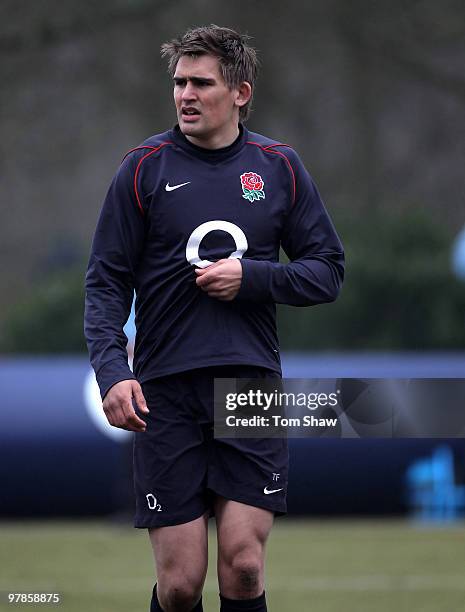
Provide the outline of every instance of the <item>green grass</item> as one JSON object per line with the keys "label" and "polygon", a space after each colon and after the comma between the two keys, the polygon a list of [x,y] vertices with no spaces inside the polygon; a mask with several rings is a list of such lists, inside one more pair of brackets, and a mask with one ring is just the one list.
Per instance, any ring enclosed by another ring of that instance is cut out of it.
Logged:
{"label": "green grass", "polygon": [[[418,528],[405,522],[365,521],[294,521],[279,519],[276,523],[268,547],[267,592],[270,612],[436,612],[465,610],[465,526],[445,528]],[[146,612],[149,608],[150,591],[154,580],[151,548],[145,531],[101,522],[75,522],[11,523],[0,523],[0,591],[3,597],[0,610],[64,610],[71,612]],[[6,591],[61,592],[63,602],[61,606],[8,605],[4,600]],[[204,593],[204,612],[218,611],[215,571],[215,535],[211,530],[210,567]]]}

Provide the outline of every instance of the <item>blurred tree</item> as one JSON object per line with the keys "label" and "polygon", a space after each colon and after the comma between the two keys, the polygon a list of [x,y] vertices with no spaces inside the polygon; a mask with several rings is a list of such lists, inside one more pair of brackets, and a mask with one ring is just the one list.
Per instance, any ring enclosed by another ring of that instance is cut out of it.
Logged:
{"label": "blurred tree", "polygon": [[84,289],[83,285],[84,277],[83,268],[79,267],[58,273],[42,280],[40,286],[32,287],[26,299],[16,304],[5,317],[0,332],[0,352],[15,353],[55,353],[84,352],[86,347],[83,335]]}
{"label": "blurred tree", "polygon": [[462,349],[465,344],[465,286],[454,277],[450,264],[450,239],[447,232],[422,211],[412,210],[407,215],[396,213],[372,215],[356,222],[339,220],[337,225],[341,232],[347,253],[347,273],[342,293],[335,304],[307,309],[298,309],[282,306],[279,311],[279,323],[282,348],[289,350],[334,349],[359,350],[421,350]]}

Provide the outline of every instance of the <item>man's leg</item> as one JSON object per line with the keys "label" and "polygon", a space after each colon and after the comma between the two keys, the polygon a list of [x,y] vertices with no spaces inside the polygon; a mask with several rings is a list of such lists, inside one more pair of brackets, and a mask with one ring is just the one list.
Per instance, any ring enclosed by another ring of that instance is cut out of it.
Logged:
{"label": "man's leg", "polygon": [[179,525],[149,529],[149,535],[153,549],[156,564],[157,584],[153,594],[151,612],[157,612],[161,610],[165,612],[202,612],[201,596],[207,570],[208,554],[208,513],[205,513],[201,518]]}
{"label": "man's leg", "polygon": [[274,514],[270,511],[226,499],[222,497],[217,497],[215,508],[218,542],[218,577],[221,599],[221,612],[233,612],[241,610],[247,610],[257,612],[266,612],[266,606],[264,587],[264,567],[266,542],[272,526]]}

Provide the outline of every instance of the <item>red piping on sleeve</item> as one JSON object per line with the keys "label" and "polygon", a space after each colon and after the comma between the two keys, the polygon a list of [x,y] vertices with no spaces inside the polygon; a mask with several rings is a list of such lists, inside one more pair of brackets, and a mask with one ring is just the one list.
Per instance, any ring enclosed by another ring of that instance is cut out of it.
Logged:
{"label": "red piping on sleeve", "polygon": [[150,151],[141,158],[138,163],[136,169],[134,176],[134,190],[137,202],[140,209],[142,215],[145,215],[140,199],[137,186],[137,181],[140,168],[142,163],[145,159],[161,149],[163,147],[168,144],[173,144],[169,141],[161,143],[158,147],[146,146],[142,146],[136,147],[127,152],[122,161],[131,153],[137,150],[146,149],[150,149]]}
{"label": "red piping on sleeve", "polygon": [[266,150],[271,149],[275,147],[286,147],[291,148],[290,145],[283,143],[276,143],[278,144],[269,145],[265,147],[262,147]]}
{"label": "red piping on sleeve", "polygon": [[157,148],[148,145],[146,146],[139,146],[132,149],[127,152],[126,153],[122,159],[121,162],[122,163],[129,154],[137,150],[148,149],[149,149],[153,150]]}
{"label": "red piping on sleeve", "polygon": [[296,183],[295,174],[292,167],[291,163],[286,155],[279,151],[275,151],[273,147],[284,146],[290,146],[285,144],[276,144],[265,146],[265,147],[256,142],[248,141],[247,144],[251,144],[257,146],[266,152],[273,153],[280,156],[285,159],[291,173],[292,178],[293,192],[293,197],[292,204],[294,205],[296,197]]}

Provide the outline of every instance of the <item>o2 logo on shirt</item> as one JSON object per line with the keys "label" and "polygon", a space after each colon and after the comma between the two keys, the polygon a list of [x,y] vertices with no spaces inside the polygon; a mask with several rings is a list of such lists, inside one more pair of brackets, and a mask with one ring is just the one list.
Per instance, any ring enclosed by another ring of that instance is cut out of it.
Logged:
{"label": "o2 logo on shirt", "polygon": [[203,268],[207,267],[214,262],[200,259],[199,252],[199,246],[204,237],[209,233],[216,230],[220,230],[231,235],[236,245],[236,250],[230,254],[228,258],[241,258],[248,248],[248,244],[247,239],[243,231],[236,225],[230,222],[219,220],[214,220],[203,223],[193,230],[188,240],[186,247],[186,258],[189,263],[198,267]]}

